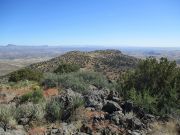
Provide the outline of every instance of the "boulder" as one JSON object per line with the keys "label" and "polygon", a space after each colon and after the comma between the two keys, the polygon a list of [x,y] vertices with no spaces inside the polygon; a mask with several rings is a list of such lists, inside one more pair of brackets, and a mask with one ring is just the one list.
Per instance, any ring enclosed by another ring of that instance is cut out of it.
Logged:
{"label": "boulder", "polygon": [[107,96],[107,100],[111,100],[118,103],[121,101],[119,97],[118,98],[118,93],[114,91],[110,91],[109,95]]}
{"label": "boulder", "polygon": [[91,89],[86,93],[88,94],[84,95],[85,101],[85,107],[91,107],[101,110],[105,102],[105,100],[108,94],[109,90],[107,89],[100,89],[102,90],[95,89]]}
{"label": "boulder", "polygon": [[60,124],[60,128],[52,128],[49,132],[48,130],[47,134],[54,135],[70,135],[77,134],[80,127],[82,126],[81,123],[77,122],[75,123],[69,123],[71,124],[66,123],[62,123]]}
{"label": "boulder", "polygon": [[102,110],[111,114],[112,113],[116,111],[119,111],[123,109],[119,106],[119,104],[113,101],[107,101],[107,103],[103,106]]}
{"label": "boulder", "polygon": [[129,101],[125,101],[121,106],[123,110],[124,115],[125,114],[130,112],[133,111],[133,103]]}
{"label": "boulder", "polygon": [[105,119],[105,118],[104,114],[98,114],[100,115],[96,114],[93,118],[93,121],[100,121]]}
{"label": "boulder", "polygon": [[59,102],[64,103],[65,108],[66,107],[68,107],[72,106],[73,100],[73,98],[78,98],[76,97],[81,98],[83,98],[81,94],[73,91],[72,89],[65,89],[60,95],[53,97],[54,99],[55,100]]}
{"label": "boulder", "polygon": [[109,114],[109,116],[110,120],[111,120],[117,125],[123,127],[125,127],[125,124],[126,118],[122,112],[123,111],[117,111],[111,114]]}
{"label": "boulder", "polygon": [[29,123],[30,119],[31,118],[20,118],[18,122],[20,124],[25,125]]}
{"label": "boulder", "polygon": [[144,124],[140,121],[141,120],[135,117],[134,117],[130,119],[126,119],[126,121],[128,125],[129,128],[134,129],[142,129],[144,126]]}
{"label": "boulder", "polygon": [[115,125],[109,124],[107,127],[100,129],[101,134],[104,135],[122,135],[123,133],[119,127]]}
{"label": "boulder", "polygon": [[145,117],[145,113],[146,114],[144,110],[140,107],[138,106],[134,106],[133,109],[133,113],[135,113],[138,118],[143,119],[141,118]]}

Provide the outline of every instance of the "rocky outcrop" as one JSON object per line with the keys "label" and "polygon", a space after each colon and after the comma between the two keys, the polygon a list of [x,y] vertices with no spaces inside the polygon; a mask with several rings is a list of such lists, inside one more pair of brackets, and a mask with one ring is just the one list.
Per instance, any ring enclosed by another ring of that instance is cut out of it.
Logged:
{"label": "rocky outcrop", "polygon": [[[151,128],[149,123],[150,123],[156,120],[156,117],[143,111],[143,109],[136,106],[130,101],[122,101],[117,92],[111,91],[107,89],[100,89],[94,86],[90,86],[88,92],[81,94],[70,89],[66,89],[61,91],[59,95],[52,96],[51,99],[63,104],[62,117],[61,115],[60,123],[50,128],[45,127],[42,129],[43,134],[52,135],[56,135],[60,134],[69,135],[73,134],[80,135],[94,134],[101,135],[117,135],[121,134],[128,135],[145,135],[149,130]],[[31,111],[28,111],[28,108],[33,107],[32,103],[27,103],[25,104],[19,104],[18,107],[20,107],[22,112],[18,117],[18,124],[23,125],[20,127],[29,127],[33,123],[32,121],[37,119],[32,115]],[[10,134],[14,135],[18,134],[19,135],[24,135],[28,133],[22,128],[16,128],[14,129],[10,128],[6,128],[6,132],[3,127],[0,127],[0,134],[5,135],[9,135]],[[85,105],[78,110],[74,110],[73,106],[74,98],[84,99]],[[34,134],[40,130],[36,129],[29,131],[29,133]],[[51,123],[54,120],[50,120]]]}
{"label": "rocky outcrop", "polygon": [[113,101],[107,101],[107,103],[103,106],[102,110],[111,114],[112,113],[116,111],[122,111],[122,109],[119,104]]}
{"label": "rocky outcrop", "polygon": [[100,90],[98,89],[94,86],[90,86],[89,90],[88,90],[87,94],[84,95],[85,103],[85,107],[92,107],[98,109],[102,109],[102,108],[105,103],[106,98],[108,95],[109,94],[109,90],[107,89],[102,89]]}

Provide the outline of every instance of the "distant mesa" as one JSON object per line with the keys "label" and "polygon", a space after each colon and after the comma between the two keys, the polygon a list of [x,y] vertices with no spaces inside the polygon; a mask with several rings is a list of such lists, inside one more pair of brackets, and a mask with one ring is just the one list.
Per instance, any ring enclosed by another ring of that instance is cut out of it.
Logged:
{"label": "distant mesa", "polygon": [[18,45],[11,44],[7,44],[6,47],[14,47]]}

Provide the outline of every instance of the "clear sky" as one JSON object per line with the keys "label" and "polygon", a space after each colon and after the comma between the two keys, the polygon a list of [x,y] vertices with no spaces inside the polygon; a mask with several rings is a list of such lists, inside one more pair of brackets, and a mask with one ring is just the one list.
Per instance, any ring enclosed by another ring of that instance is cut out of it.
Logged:
{"label": "clear sky", "polygon": [[12,44],[25,45],[88,45],[119,46],[140,46],[147,47],[145,46],[174,47],[180,47],[180,0],[0,0],[0,45]]}

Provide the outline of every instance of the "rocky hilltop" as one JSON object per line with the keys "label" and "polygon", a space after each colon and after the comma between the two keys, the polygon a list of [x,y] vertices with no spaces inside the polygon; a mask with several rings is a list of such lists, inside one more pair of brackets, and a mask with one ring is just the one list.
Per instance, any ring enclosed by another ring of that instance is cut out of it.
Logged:
{"label": "rocky hilltop", "polygon": [[117,79],[117,78],[121,72],[123,72],[129,69],[135,68],[139,60],[137,58],[126,55],[121,52],[122,51],[116,50],[99,50],[95,51],[86,52],[76,51],[72,51],[60,56],[47,61],[42,62],[30,65],[29,68],[32,69],[39,70],[43,72],[51,72],[55,70],[58,66],[59,65],[63,63],[76,64],[80,66],[83,70],[91,70],[95,71],[102,72],[110,79]]}
{"label": "rocky hilltop", "polygon": [[[50,60],[31,65],[26,68],[16,71],[4,77],[6,81],[0,84],[0,135],[147,135],[178,135],[180,132],[179,111],[179,97],[180,71],[174,62],[171,62],[164,58],[159,61],[150,57],[145,60],[140,60],[124,54],[117,50],[100,50],[88,52],[72,51]],[[133,72],[125,72],[128,70],[133,70]],[[120,76],[117,81],[118,76]],[[169,89],[171,87],[174,89]]]}

